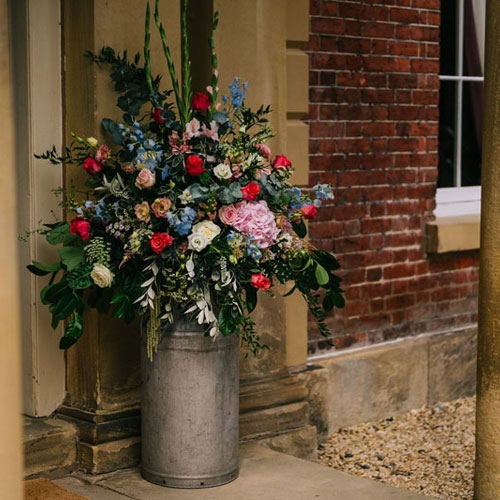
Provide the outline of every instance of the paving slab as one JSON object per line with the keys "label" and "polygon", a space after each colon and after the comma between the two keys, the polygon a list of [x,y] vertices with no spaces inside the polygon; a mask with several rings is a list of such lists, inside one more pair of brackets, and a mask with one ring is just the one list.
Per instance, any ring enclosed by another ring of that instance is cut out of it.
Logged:
{"label": "paving slab", "polygon": [[[143,480],[138,469],[131,469],[116,472],[90,486],[87,492],[78,490],[92,500],[114,500],[114,497],[92,496],[92,490],[101,495],[103,489],[125,496],[117,498],[131,498],[135,500],[295,500],[319,499],[324,500],[425,500],[427,497],[405,490],[399,489],[374,481],[346,474],[334,469],[267,449],[260,446],[254,444],[241,446],[240,477],[232,483],[214,488],[199,490],[185,490],[168,488],[155,485]],[[73,485],[65,482],[64,487],[71,490]]]}
{"label": "paving slab", "polygon": [[59,486],[78,494],[90,500],[130,500],[131,497],[110,490],[104,487],[92,484],[88,484],[75,477],[69,476],[64,478],[52,481]]}

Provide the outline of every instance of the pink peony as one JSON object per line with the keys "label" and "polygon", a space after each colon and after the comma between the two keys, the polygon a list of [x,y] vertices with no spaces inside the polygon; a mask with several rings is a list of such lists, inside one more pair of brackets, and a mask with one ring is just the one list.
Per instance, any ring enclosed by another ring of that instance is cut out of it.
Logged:
{"label": "pink peony", "polygon": [[224,224],[229,225],[233,225],[238,217],[238,212],[236,208],[233,204],[222,206],[218,212],[219,218]]}
{"label": "pink peony", "polygon": [[268,207],[267,203],[263,200],[255,202],[253,201],[242,201],[236,205],[237,213],[237,217],[234,223],[232,224],[234,228],[241,232],[254,237],[259,247],[263,249],[273,245],[276,241],[278,234],[278,230],[273,212]]}
{"label": "pink peony", "polygon": [[171,206],[171,200],[167,197],[161,197],[163,198],[158,198],[154,200],[153,205],[152,203],[151,208],[155,216],[159,218],[167,218],[167,213]]}
{"label": "pink peony", "polygon": [[155,183],[155,174],[153,174],[150,170],[146,169],[142,169],[137,176],[135,182],[135,186],[140,189],[148,188],[152,187]]}

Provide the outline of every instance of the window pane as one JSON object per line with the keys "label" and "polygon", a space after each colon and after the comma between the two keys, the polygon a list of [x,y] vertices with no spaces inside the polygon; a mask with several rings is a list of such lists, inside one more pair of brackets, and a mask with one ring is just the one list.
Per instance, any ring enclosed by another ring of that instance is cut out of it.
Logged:
{"label": "window pane", "polygon": [[463,47],[464,69],[464,75],[469,76],[483,76],[481,57],[482,46],[480,49],[479,43],[484,43],[483,34],[478,31],[482,29],[481,19],[477,17],[484,15],[484,1],[476,0],[474,3],[473,0],[464,0],[464,43]]}
{"label": "window pane", "polygon": [[482,130],[482,114],[483,86],[483,82],[464,82],[463,95],[462,152],[461,156],[462,160],[462,186],[469,186],[480,185],[481,181],[481,152]]}
{"label": "window pane", "polygon": [[440,58],[440,75],[456,75],[456,40],[457,36],[456,31],[457,0],[441,0],[441,15],[440,38],[440,49],[441,53]]}
{"label": "window pane", "polygon": [[440,86],[440,100],[439,107],[440,111],[439,126],[439,155],[438,178],[437,187],[454,187],[454,153],[455,131],[455,94],[457,82],[441,81]]}

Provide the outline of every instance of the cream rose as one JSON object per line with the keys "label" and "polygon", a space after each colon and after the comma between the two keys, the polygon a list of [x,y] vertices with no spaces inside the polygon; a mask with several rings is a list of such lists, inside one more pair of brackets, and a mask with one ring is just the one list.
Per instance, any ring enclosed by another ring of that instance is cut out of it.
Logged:
{"label": "cream rose", "polygon": [[155,174],[154,174],[149,170],[145,168],[139,172],[139,173],[136,178],[135,182],[135,186],[140,189],[152,187],[155,183]]}
{"label": "cream rose", "polygon": [[209,243],[209,242],[205,235],[201,233],[191,233],[188,237],[188,244],[189,242],[188,248],[199,252],[200,251],[204,249]]}
{"label": "cream rose", "polygon": [[214,169],[214,175],[220,179],[226,179],[226,180],[232,177],[233,173],[230,166],[229,165],[224,163],[219,163]]}
{"label": "cream rose", "polygon": [[208,219],[198,223],[194,225],[192,229],[192,233],[199,234],[203,234],[207,239],[209,244],[221,231],[221,228]]}
{"label": "cream rose", "polygon": [[112,283],[114,275],[107,267],[102,264],[95,264],[90,274],[90,276],[96,285],[101,288],[110,287]]}

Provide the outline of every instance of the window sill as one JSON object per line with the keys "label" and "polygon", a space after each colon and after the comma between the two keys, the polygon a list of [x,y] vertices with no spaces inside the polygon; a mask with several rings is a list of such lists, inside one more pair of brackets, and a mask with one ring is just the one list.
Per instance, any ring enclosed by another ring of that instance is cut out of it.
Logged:
{"label": "window sill", "polygon": [[440,254],[450,252],[462,251],[479,249],[480,245],[480,214],[470,214],[467,215],[439,217],[434,221],[426,223],[426,251],[429,253],[435,253]]}

